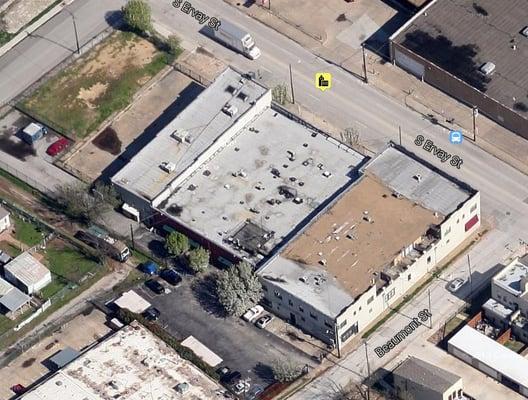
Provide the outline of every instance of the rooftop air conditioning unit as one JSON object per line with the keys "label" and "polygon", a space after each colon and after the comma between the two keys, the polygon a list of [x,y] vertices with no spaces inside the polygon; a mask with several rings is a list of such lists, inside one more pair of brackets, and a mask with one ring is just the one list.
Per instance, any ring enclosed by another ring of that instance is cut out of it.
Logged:
{"label": "rooftop air conditioning unit", "polygon": [[496,66],[494,63],[490,62],[487,62],[480,67],[480,71],[485,75],[487,76],[492,74],[495,70]]}
{"label": "rooftop air conditioning unit", "polygon": [[236,113],[237,115],[238,110],[235,106],[228,104],[226,104],[222,109],[223,112],[231,117],[233,117]]}
{"label": "rooftop air conditioning unit", "polygon": [[528,38],[528,26],[526,26],[521,32],[522,35]]}
{"label": "rooftop air conditioning unit", "polygon": [[173,138],[180,143],[182,143],[185,139],[186,141],[187,133],[187,132],[182,130],[175,130],[171,135],[172,139]]}
{"label": "rooftop air conditioning unit", "polygon": [[168,173],[170,173],[174,171],[176,167],[176,166],[174,163],[170,162],[163,162],[160,164],[160,168],[164,171]]}

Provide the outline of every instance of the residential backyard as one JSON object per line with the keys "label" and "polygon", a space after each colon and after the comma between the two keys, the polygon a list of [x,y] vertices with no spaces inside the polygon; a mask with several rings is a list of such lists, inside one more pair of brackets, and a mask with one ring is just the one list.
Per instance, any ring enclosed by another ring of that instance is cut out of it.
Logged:
{"label": "residential backyard", "polygon": [[158,49],[150,42],[130,32],[118,32],[113,34],[76,62],[45,83],[18,106],[37,119],[68,136],[75,138],[82,138],[98,128],[101,123],[115,112],[124,109],[132,100],[134,93],[166,66],[168,55]]}

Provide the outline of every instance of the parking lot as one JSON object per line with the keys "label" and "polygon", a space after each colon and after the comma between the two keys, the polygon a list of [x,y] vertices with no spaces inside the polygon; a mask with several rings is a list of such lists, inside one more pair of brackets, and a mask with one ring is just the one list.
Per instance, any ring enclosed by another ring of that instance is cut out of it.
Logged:
{"label": "parking lot", "polygon": [[180,286],[171,289],[171,294],[157,295],[142,285],[136,291],[162,312],[158,322],[177,339],[182,340],[192,335],[224,360],[221,365],[240,372],[243,380],[249,378],[253,390],[257,387],[265,388],[274,381],[270,367],[274,360],[288,359],[301,366],[307,365],[314,367],[314,362],[309,355],[299,350],[287,342],[264,329],[260,329],[240,318],[222,317],[216,310],[210,309],[205,310],[203,306],[204,285],[197,284],[197,277],[192,284],[192,279],[186,278]]}

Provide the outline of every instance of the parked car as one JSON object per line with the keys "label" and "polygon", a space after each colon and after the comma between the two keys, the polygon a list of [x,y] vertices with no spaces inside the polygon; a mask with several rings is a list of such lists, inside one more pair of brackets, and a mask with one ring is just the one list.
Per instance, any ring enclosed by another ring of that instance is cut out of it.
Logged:
{"label": "parked car", "polygon": [[254,386],[245,396],[246,399],[249,400],[253,400],[258,398],[258,397],[264,390],[262,387],[258,386]]}
{"label": "parked car", "polygon": [[220,382],[227,385],[232,384],[241,379],[241,373],[238,371],[233,371],[223,376],[220,380]]}
{"label": "parked car", "polygon": [[258,305],[256,305],[248,310],[242,317],[245,321],[251,322],[261,314],[264,310],[262,306]]}
{"label": "parked car", "polygon": [[158,281],[154,279],[150,279],[145,282],[145,286],[146,286],[155,293],[157,294],[161,294],[165,293],[165,289],[163,285]]}
{"label": "parked car", "polygon": [[221,379],[225,376],[231,372],[230,368],[226,366],[222,366],[217,369],[216,372],[220,378]]}
{"label": "parked car", "polygon": [[63,151],[69,144],[69,140],[63,137],[53,143],[47,148],[46,153],[51,156],[53,157],[57,155]]}
{"label": "parked car", "polygon": [[182,281],[182,278],[180,274],[173,269],[165,269],[160,272],[160,277],[172,285],[175,286],[179,285]]}
{"label": "parked car", "polygon": [[149,275],[154,275],[158,273],[159,269],[159,265],[152,261],[147,261],[140,265],[140,270],[146,274]]}
{"label": "parked car", "polygon": [[148,309],[143,312],[143,317],[150,321],[154,321],[158,320],[161,313],[160,312],[157,308],[153,307],[149,307]]}
{"label": "parked car", "polygon": [[240,394],[248,392],[250,389],[250,382],[240,381],[234,385],[233,390],[235,394],[240,395]]}
{"label": "parked car", "polygon": [[16,384],[11,387],[11,391],[18,395],[25,393],[27,389],[26,388],[26,387],[20,384]]}
{"label": "parked car", "polygon": [[453,293],[457,291],[465,284],[465,280],[461,278],[456,278],[450,282],[448,286],[448,290]]}
{"label": "parked car", "polygon": [[264,328],[273,320],[273,316],[269,315],[271,314],[267,314],[259,318],[258,319],[256,322],[256,326],[259,328],[263,329]]}

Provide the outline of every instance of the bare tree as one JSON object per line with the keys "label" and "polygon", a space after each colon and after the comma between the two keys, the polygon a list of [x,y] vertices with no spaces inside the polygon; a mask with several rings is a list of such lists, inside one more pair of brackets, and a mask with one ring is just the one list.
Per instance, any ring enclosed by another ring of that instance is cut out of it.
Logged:
{"label": "bare tree", "polygon": [[347,127],[344,131],[340,133],[341,139],[341,141],[349,145],[354,147],[359,145],[359,131],[355,128],[351,127]]}

